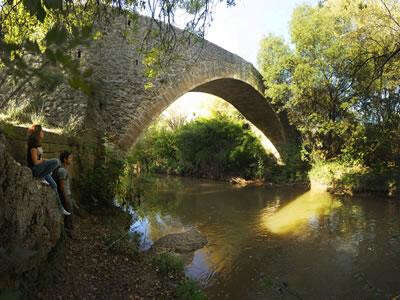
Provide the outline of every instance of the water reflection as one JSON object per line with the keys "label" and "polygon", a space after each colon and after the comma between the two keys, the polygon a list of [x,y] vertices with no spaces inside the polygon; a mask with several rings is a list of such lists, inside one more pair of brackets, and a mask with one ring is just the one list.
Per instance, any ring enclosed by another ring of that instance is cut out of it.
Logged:
{"label": "water reflection", "polygon": [[[181,232],[190,227],[196,227],[208,240],[208,246],[195,252],[185,269],[187,275],[200,281],[205,286],[209,299],[259,299],[290,298],[294,293],[304,298],[347,298],[351,299],[388,298],[399,295],[400,279],[400,205],[398,201],[389,202],[384,199],[340,199],[325,193],[292,189],[276,189],[254,188],[236,189],[227,184],[201,180],[161,178],[144,198],[139,213],[141,219],[131,226],[143,233],[143,249],[147,249],[156,240],[166,234]],[[275,283],[267,286],[265,282]]]}
{"label": "water reflection", "polygon": [[185,267],[185,272],[188,277],[196,280],[204,286],[206,286],[212,279],[216,273],[214,267],[215,265],[210,258],[211,258],[211,254],[209,248],[207,247],[194,252],[192,262]]}
{"label": "water reflection", "polygon": [[158,213],[145,217],[140,217],[131,225],[130,230],[140,234],[140,249],[144,251],[149,249],[153,244],[156,240],[168,234],[184,232],[186,229],[179,221],[179,220],[168,215],[164,215],[162,216]]}
{"label": "water reflection", "polygon": [[334,199],[325,193],[318,191],[309,191],[298,197],[293,201],[285,205],[281,208],[279,208],[280,204],[278,201],[272,211],[270,207],[263,210],[261,214],[261,222],[266,229],[275,234],[284,234],[291,233],[300,234],[308,227],[319,227],[319,221],[322,217],[330,215],[334,209],[338,208],[342,205],[338,200]]}

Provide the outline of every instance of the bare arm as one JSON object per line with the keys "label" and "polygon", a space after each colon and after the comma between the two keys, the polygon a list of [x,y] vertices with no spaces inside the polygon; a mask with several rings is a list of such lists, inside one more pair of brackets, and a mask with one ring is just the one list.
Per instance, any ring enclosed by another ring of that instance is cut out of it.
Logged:
{"label": "bare arm", "polygon": [[58,186],[64,197],[65,200],[67,197],[67,195],[65,193],[64,184],[64,180],[62,179],[59,180],[59,184]]}
{"label": "bare arm", "polygon": [[41,159],[39,159],[39,154],[37,148],[32,148],[31,151],[31,155],[32,161],[34,165],[37,165],[43,162],[43,160]]}

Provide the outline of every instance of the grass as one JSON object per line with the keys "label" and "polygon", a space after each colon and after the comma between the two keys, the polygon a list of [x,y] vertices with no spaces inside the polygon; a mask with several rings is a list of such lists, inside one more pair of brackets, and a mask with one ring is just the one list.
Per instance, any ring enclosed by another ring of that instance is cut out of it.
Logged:
{"label": "grass", "polygon": [[140,235],[137,233],[130,233],[129,231],[124,233],[120,232],[114,232],[110,235],[104,236],[104,242],[106,246],[107,251],[110,251],[114,253],[121,254],[137,256],[139,253],[140,239]]}
{"label": "grass", "polygon": [[198,284],[194,280],[186,278],[186,279],[181,281],[181,282],[177,288],[177,297],[178,299],[187,300],[200,300],[207,299],[207,298],[203,291],[199,288]]}
{"label": "grass", "polygon": [[[133,234],[129,229],[130,225],[132,221],[132,217],[127,213],[123,212],[117,208],[110,208],[104,211],[102,209],[99,216],[101,218],[102,222],[107,229],[108,233],[104,235],[102,239],[107,251],[111,253],[118,254],[122,254],[137,257],[139,253],[140,242],[141,234],[134,232]],[[105,216],[103,214],[106,212]]]}
{"label": "grass", "polygon": [[42,122],[40,118],[34,118],[27,120],[23,121],[9,118],[9,117],[2,113],[0,113],[0,128],[1,126],[4,130],[4,127],[9,126],[28,128],[34,124],[38,124],[42,125],[42,128],[47,132],[51,132],[57,134],[62,134],[64,133],[64,129],[59,127],[55,127],[49,126],[46,122]]}
{"label": "grass", "polygon": [[176,255],[172,253],[165,252],[157,255],[153,258],[153,262],[157,267],[160,273],[165,274],[169,274],[171,273],[178,274],[184,271],[184,264],[182,260]]}
{"label": "grass", "polygon": [[[183,260],[174,253],[164,252],[153,257],[153,262],[157,267],[159,272],[164,275],[170,275],[174,274],[177,275],[182,274],[183,277],[184,265]],[[177,286],[176,293],[178,299],[187,300],[202,300],[207,298],[202,290],[201,290],[196,281],[188,278],[184,278],[184,279],[180,281],[179,285]]]}
{"label": "grass", "polygon": [[52,132],[58,134],[72,135],[77,134],[78,130],[82,127],[82,120],[78,117],[72,115],[64,126],[60,127],[50,125],[44,113],[45,112],[30,111],[28,106],[10,106],[4,111],[0,113],[0,122],[2,122],[16,126],[23,127],[29,127],[33,124],[40,124],[45,131]]}

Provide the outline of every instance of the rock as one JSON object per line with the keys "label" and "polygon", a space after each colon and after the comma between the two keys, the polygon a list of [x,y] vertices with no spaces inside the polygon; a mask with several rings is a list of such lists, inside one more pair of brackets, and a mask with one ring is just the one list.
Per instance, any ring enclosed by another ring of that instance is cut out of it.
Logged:
{"label": "rock", "polygon": [[167,249],[177,253],[181,253],[190,252],[194,251],[203,247],[207,244],[207,239],[197,230],[193,228],[183,233],[169,234],[161,238],[155,242],[152,248],[157,250],[158,249]]}
{"label": "rock", "polygon": [[42,185],[38,180],[33,178],[31,170],[15,161],[11,155],[7,152],[6,145],[7,142],[4,136],[0,132],[0,289],[5,282],[10,282],[10,278],[18,278],[22,273],[32,270],[44,263],[60,237],[63,225],[63,219],[57,205],[54,193],[50,187]]}
{"label": "rock", "polygon": [[255,186],[263,186],[265,183],[261,180],[258,179],[254,180],[247,180],[243,178],[239,177],[234,177],[229,179],[229,183],[237,187],[242,188],[240,187]]}

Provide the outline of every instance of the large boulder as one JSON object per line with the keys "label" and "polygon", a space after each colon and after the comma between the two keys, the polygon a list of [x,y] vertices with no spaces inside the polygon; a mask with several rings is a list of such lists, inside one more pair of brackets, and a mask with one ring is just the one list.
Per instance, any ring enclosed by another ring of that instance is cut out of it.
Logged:
{"label": "large boulder", "polygon": [[191,252],[204,247],[207,243],[207,239],[203,236],[202,237],[201,233],[197,230],[193,228],[185,232],[173,234],[169,234],[157,240],[154,244],[152,248],[156,250],[161,249],[167,249],[177,253],[184,253]]}
{"label": "large boulder", "polygon": [[0,288],[4,287],[5,282],[14,282],[23,273],[36,268],[46,262],[49,253],[55,246],[61,235],[63,224],[63,219],[56,202],[54,191],[48,186],[43,185],[39,180],[33,178],[30,169],[16,162],[7,150],[5,137],[0,132]]}

